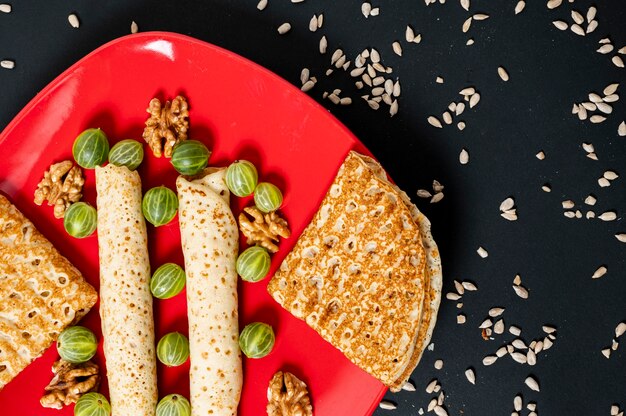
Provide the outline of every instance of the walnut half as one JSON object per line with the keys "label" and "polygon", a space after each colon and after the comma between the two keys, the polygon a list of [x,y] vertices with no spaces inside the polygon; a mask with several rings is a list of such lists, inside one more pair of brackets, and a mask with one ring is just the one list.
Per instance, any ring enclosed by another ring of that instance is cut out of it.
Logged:
{"label": "walnut half", "polygon": [[151,115],[145,123],[143,135],[144,140],[148,143],[153,153],[157,158],[163,155],[167,158],[171,158],[174,146],[179,142],[187,139],[187,133],[189,125],[188,120],[188,104],[185,98],[181,96],[178,96],[171,101],[166,101],[164,105],[156,98],[152,98],[146,111]]}
{"label": "walnut half", "polygon": [[82,188],[84,184],[84,178],[81,170],[79,166],[73,166],[72,160],[67,160],[52,165],[44,174],[43,178],[38,185],[37,189],[34,194],[34,204],[41,205],[44,201],[48,201],[48,205],[54,206],[54,216],[57,218],[63,218],[66,211],[72,203],[77,202],[82,198]]}
{"label": "walnut half", "polygon": [[[247,239],[247,244],[258,244],[265,248],[272,253],[278,252],[278,245],[279,237],[287,238],[291,235],[287,223],[278,213],[274,211],[267,214],[262,213],[258,208],[252,206],[244,208],[243,212],[239,216],[239,225],[242,232]],[[248,217],[252,217],[253,221]]]}
{"label": "walnut half", "polygon": [[268,399],[267,412],[268,416],[312,416],[313,412],[306,384],[291,373],[279,371],[273,377],[270,382],[268,389]]}
{"label": "walnut half", "polygon": [[80,364],[72,364],[61,359],[54,363],[52,370],[55,375],[49,384],[45,389],[46,393],[40,400],[42,407],[60,409],[64,406],[75,403],[83,394],[98,390],[100,379],[98,365],[90,361]]}

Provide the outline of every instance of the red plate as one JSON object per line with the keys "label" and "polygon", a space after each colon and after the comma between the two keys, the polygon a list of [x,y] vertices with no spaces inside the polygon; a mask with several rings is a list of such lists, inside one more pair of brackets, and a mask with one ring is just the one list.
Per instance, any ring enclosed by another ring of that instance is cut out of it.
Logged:
{"label": "red plate", "polygon": [[[0,137],[0,190],[77,266],[92,285],[98,287],[98,253],[96,235],[80,240],[69,237],[48,206],[37,207],[33,202],[33,193],[44,172],[52,163],[71,158],[71,149],[74,138],[87,127],[100,127],[108,134],[111,144],[125,138],[141,139],[147,104],[155,96],[163,100],[182,94],[188,98],[190,106],[190,137],[205,142],[213,151],[211,165],[224,166],[239,158],[249,159],[258,167],[261,180],[277,183],[285,195],[283,211],[291,227],[294,236],[284,241],[278,254],[273,257],[271,275],[316,211],[339,166],[350,149],[367,152],[363,145],[325,109],[278,76],[237,55],[195,39],[171,33],[145,33],[120,38],[101,47],[71,67],[48,86],[9,124]],[[244,360],[244,385],[239,415],[265,415],[267,384],[272,375],[282,369],[293,372],[309,385],[316,415],[370,415],[386,390],[382,384],[355,366],[304,323],[283,310],[266,292],[267,279],[257,284],[240,283],[240,326],[257,320],[270,323],[276,331],[276,345],[270,356],[257,360]],[[61,411],[44,409],[39,404],[39,399],[52,376],[50,368],[58,354],[53,346],[0,392],[0,410],[6,415],[72,415],[72,406]],[[177,219],[167,225],[148,229],[152,269],[170,261],[183,265]],[[169,300],[155,300],[156,338],[175,330],[187,333],[185,294]],[[167,160],[155,158],[146,147],[146,156],[139,170],[145,191],[153,186],[164,185],[174,189],[176,173]],[[160,396],[172,393],[189,394],[188,363],[175,369],[159,365],[158,380]],[[101,338],[100,322],[96,306],[82,322]],[[93,171],[88,170],[84,198],[95,206],[95,183]],[[250,203],[249,199],[234,198],[231,204],[235,213]],[[95,360],[105,365],[101,347]],[[101,391],[108,395],[105,379]]]}

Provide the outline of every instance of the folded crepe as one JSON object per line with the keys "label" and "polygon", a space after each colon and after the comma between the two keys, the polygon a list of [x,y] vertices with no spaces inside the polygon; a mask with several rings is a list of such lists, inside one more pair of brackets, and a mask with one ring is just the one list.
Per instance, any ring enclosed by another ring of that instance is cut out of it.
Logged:
{"label": "folded crepe", "polygon": [[80,272],[65,258],[56,249],[8,199],[0,194],[0,390],[49,347],[56,340],[59,333],[67,327],[75,323],[90,310],[97,300],[97,292],[83,278]]}
{"label": "folded crepe", "polygon": [[319,209],[268,285],[268,291],[275,300],[295,316],[303,320],[355,364],[395,391],[399,390],[417,365],[431,337],[441,296],[442,277],[439,254],[430,232],[430,224],[411,202],[407,195],[389,182],[383,168],[372,159],[351,151],[340,168]]}
{"label": "folded crepe", "polygon": [[146,227],[141,207],[142,199],[141,181],[138,173],[109,163],[106,167],[96,167],[96,175],[100,269],[100,312],[112,413],[116,416],[155,415],[157,401],[157,382],[152,297],[149,286],[150,274]]}
{"label": "folded crepe", "polygon": [[190,348],[190,397],[193,416],[236,416],[243,380],[241,355],[238,343],[238,303],[236,262],[238,251],[238,228],[229,205],[230,194],[224,180],[226,170],[210,168],[196,179],[181,177],[177,179],[181,241],[185,260]]}

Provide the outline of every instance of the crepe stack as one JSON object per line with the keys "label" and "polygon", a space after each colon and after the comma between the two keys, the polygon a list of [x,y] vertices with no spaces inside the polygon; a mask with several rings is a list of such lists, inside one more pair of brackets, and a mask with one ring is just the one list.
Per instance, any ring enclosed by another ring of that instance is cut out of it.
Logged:
{"label": "crepe stack", "polygon": [[351,151],[340,168],[318,211],[269,283],[268,290],[274,299],[295,316],[303,320],[355,364],[382,382],[393,391],[399,390],[415,368],[431,337],[441,296],[442,277],[439,254],[430,232],[430,223],[410,201],[407,195],[389,181],[383,168],[372,159]]}
{"label": "crepe stack", "polygon": [[182,177],[177,178],[181,240],[185,261],[190,351],[190,393],[192,416],[236,416],[243,380],[241,354],[239,347],[237,276],[236,265],[239,231],[229,205],[230,193],[225,183],[225,169],[208,168],[200,177],[194,179]]}
{"label": "crepe stack", "polygon": [[78,270],[64,257],[53,246],[16,207],[11,204],[4,196],[0,195],[0,390],[54,342],[61,331],[76,322],[87,313],[97,300],[97,294],[93,287],[86,282]]}

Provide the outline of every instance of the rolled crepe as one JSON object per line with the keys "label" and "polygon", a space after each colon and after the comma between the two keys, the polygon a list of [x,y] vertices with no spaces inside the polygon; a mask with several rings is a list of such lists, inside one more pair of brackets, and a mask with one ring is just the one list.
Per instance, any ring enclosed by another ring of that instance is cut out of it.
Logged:
{"label": "rolled crepe", "polygon": [[146,227],[141,207],[142,197],[141,182],[138,172],[109,164],[105,167],[96,167],[96,175],[100,269],[100,311],[112,414],[118,416],[154,416],[158,398],[152,301],[152,297],[149,287],[150,271]]}
{"label": "rolled crepe", "polygon": [[224,181],[225,169],[206,169],[204,177],[192,181],[180,176],[177,181],[181,238],[186,270],[190,352],[191,365],[190,372],[190,392],[192,416],[236,416],[243,382],[241,355],[238,344],[238,306],[236,260],[238,251],[238,228],[229,205],[229,191]]}

